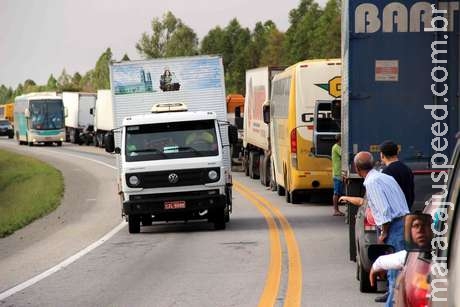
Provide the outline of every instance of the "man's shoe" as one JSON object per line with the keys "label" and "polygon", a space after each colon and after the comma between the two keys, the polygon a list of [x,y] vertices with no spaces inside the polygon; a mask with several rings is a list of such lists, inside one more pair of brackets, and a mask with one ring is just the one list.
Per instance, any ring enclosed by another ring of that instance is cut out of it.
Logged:
{"label": "man's shoe", "polygon": [[386,302],[389,295],[389,292],[387,292],[381,296],[375,298],[375,302],[384,303]]}

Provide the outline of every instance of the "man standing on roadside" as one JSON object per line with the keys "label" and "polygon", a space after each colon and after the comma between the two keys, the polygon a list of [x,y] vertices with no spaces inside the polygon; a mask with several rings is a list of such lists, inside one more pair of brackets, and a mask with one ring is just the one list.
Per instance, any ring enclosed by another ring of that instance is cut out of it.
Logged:
{"label": "man standing on roadside", "polygon": [[[409,211],[405,197],[400,187],[394,178],[388,175],[379,172],[373,168],[373,158],[370,152],[359,152],[354,159],[355,168],[359,176],[364,178],[364,185],[366,189],[366,198],[375,220],[376,224],[379,226],[380,232],[378,239],[379,243],[385,243],[393,246],[396,252],[400,251],[404,249],[404,227],[403,218]],[[398,271],[396,270],[390,270],[388,275],[389,283],[389,294],[385,306],[389,307],[393,307],[393,299],[394,287]],[[349,202],[360,207],[364,203],[364,199],[360,197],[343,196],[339,198],[339,202]]]}
{"label": "man standing on roadside", "polygon": [[338,200],[342,193],[342,187],[341,164],[341,136],[337,134],[336,138],[336,142],[333,146],[331,150],[332,167],[333,185],[333,216],[345,216],[339,209],[338,204]]}
{"label": "man standing on roadside", "polygon": [[[399,161],[398,154],[399,150],[397,144],[390,140],[385,140],[380,146],[380,158],[383,163],[385,167],[382,171],[382,173],[392,176],[397,182],[401,188],[405,196],[409,211],[411,211],[412,206],[414,201],[414,176],[411,169],[406,165],[403,162]],[[374,300],[377,302],[386,302],[389,294],[388,291],[381,296],[378,297]]]}
{"label": "man standing on roadside", "polygon": [[392,141],[388,140],[383,142],[380,146],[380,155],[381,161],[386,165],[382,172],[393,177],[397,182],[401,188],[405,196],[409,210],[410,212],[414,201],[414,176],[411,169],[398,159],[398,146]]}

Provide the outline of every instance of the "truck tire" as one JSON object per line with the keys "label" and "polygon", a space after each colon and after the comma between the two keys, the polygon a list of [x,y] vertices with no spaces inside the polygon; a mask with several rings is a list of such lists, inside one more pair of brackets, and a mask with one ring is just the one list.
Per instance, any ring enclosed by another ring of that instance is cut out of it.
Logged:
{"label": "truck tire", "polygon": [[140,216],[134,215],[129,215],[128,218],[129,233],[133,233],[132,234],[141,232],[140,231]]}
{"label": "truck tire", "polygon": [[249,162],[248,153],[245,149],[243,155],[243,160],[242,162],[244,170],[245,176],[249,176]]}
{"label": "truck tire", "polygon": [[249,171],[249,177],[252,179],[259,179],[260,174],[259,173],[259,156],[258,152],[252,151],[249,154],[249,161],[248,165]]}
{"label": "truck tire", "polygon": [[265,177],[264,168],[264,164],[263,166],[264,158],[264,154],[259,154],[258,164],[259,176],[260,181],[263,186],[264,184],[264,175]]}
{"label": "truck tire", "polygon": [[277,194],[280,196],[284,196],[285,194],[285,188],[278,184],[277,185]]}
{"label": "truck tire", "polygon": [[217,209],[214,213],[214,218],[213,216],[214,224],[214,229],[217,230],[222,230],[226,228],[226,224],[225,220],[226,218],[225,213],[225,209],[223,208],[219,209]]}

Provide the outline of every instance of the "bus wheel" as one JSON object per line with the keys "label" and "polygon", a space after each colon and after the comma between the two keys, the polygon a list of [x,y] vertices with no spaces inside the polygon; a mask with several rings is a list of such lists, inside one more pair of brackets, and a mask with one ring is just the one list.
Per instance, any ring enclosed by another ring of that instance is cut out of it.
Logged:
{"label": "bus wheel", "polygon": [[56,143],[58,147],[62,146],[62,141],[59,141]]}

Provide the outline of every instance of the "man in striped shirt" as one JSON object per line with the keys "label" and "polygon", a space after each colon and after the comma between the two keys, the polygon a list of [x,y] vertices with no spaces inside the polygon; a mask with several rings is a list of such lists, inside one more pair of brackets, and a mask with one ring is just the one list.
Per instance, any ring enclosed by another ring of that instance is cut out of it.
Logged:
{"label": "man in striped shirt", "polygon": [[[379,226],[380,232],[378,239],[379,243],[385,243],[393,246],[396,252],[400,251],[404,249],[404,228],[403,217],[409,213],[408,206],[403,192],[394,178],[388,175],[379,172],[373,168],[373,158],[370,152],[359,152],[354,159],[355,168],[359,176],[364,178],[364,185],[366,189],[366,198],[375,220],[376,224]],[[394,270],[390,270],[388,275],[389,283],[389,295],[385,306],[393,306],[393,289],[398,271]],[[342,196],[339,201],[342,202],[349,202],[360,207],[364,203],[364,199],[359,197]]]}

